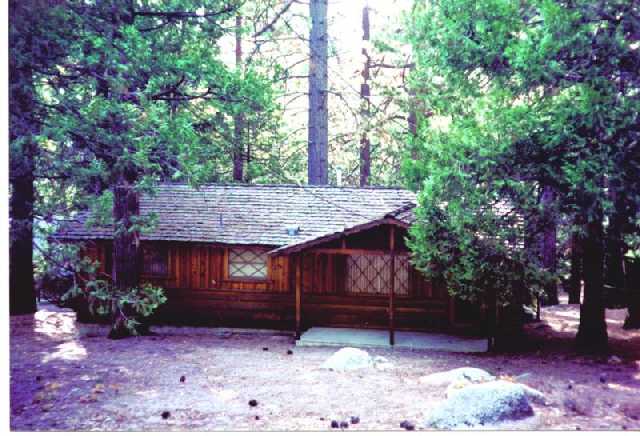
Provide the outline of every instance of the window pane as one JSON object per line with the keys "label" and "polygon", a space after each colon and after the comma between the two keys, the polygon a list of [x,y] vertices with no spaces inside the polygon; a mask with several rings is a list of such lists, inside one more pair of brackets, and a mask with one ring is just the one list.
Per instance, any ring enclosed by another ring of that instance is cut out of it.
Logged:
{"label": "window pane", "polygon": [[168,256],[166,247],[156,246],[143,246],[143,273],[146,274],[160,276],[166,276],[168,273]]}
{"label": "window pane", "polygon": [[[391,256],[385,255],[381,256],[373,255],[352,255],[347,258],[347,272],[346,289],[347,293],[357,294],[378,295],[389,295],[391,288]],[[395,290],[394,295],[408,295],[408,256],[396,256],[395,263]]]}
{"label": "window pane", "polygon": [[260,249],[235,248],[230,250],[229,255],[229,276],[236,278],[266,278],[268,273],[267,268],[267,257],[266,250]]}

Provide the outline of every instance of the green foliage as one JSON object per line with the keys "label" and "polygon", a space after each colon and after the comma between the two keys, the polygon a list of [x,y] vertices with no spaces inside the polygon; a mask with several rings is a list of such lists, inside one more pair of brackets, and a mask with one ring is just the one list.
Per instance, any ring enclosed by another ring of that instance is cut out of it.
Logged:
{"label": "green foliage", "polygon": [[97,319],[112,320],[115,314],[120,314],[125,321],[125,327],[132,334],[137,334],[142,321],[151,315],[161,305],[167,301],[162,288],[144,282],[141,286],[124,290],[117,289],[112,285],[111,276],[100,272],[100,263],[82,254],[87,248],[87,244],[53,243],[43,247],[38,246],[36,261],[36,277],[41,297],[61,306],[73,308],[80,311],[86,310]]}
{"label": "green foliage", "polygon": [[626,233],[631,234],[639,200],[640,153],[637,129],[640,111],[640,93],[637,6],[624,1],[572,2],[489,0],[416,1],[410,20],[410,39],[416,59],[416,68],[411,80],[420,105],[430,114],[421,118],[415,141],[418,160],[405,162],[404,171],[420,194],[419,222],[411,233],[418,266],[429,275],[447,279],[452,293],[465,297],[478,297],[488,289],[496,289],[506,302],[520,288],[537,294],[547,280],[558,280],[538,268],[535,260],[512,244],[541,229],[528,227],[542,214],[538,199],[541,186],[551,186],[558,196],[550,206],[555,214],[564,214],[569,222],[605,221],[613,211],[612,194],[623,196],[631,211]]}
{"label": "green foliage", "polygon": [[80,299],[81,304],[88,304],[89,311],[93,316],[106,318],[123,320],[125,328],[132,334],[136,335],[143,319],[151,315],[161,305],[167,301],[162,288],[145,283],[140,286],[123,290],[113,287],[108,280],[98,279],[92,279],[80,284],[76,284],[64,295],[63,300]]}
{"label": "green foliage", "polygon": [[[13,119],[29,127],[20,138],[12,140],[11,161],[36,177],[38,191],[36,209],[48,221],[70,216],[79,209],[88,209],[91,215],[87,225],[113,226],[113,239],[136,238],[152,229],[158,218],[152,214],[133,215],[129,208],[121,220],[114,222],[115,187],[126,186],[128,198],[134,202],[137,194],[153,194],[157,182],[171,180],[186,181],[194,185],[224,179],[226,170],[231,167],[230,151],[233,141],[233,116],[243,113],[252,129],[277,132],[276,107],[269,77],[250,68],[239,72],[223,63],[218,41],[231,30],[225,24],[233,19],[242,2],[218,0],[109,0],[94,2],[71,0],[39,3],[35,0],[28,5],[40,4],[43,20],[22,13],[20,26],[13,26],[15,62],[28,79],[22,86],[30,86],[27,103],[38,108],[22,112],[38,119]],[[133,331],[138,317],[148,316],[165,298],[161,289],[149,285],[117,287],[106,277],[96,277],[96,269],[75,253],[61,253],[50,258],[73,272],[74,286],[67,296],[87,298],[96,314],[109,315],[125,320],[126,328]],[[54,269],[49,265],[42,274],[47,277]]]}
{"label": "green foliage", "polygon": [[60,158],[59,167],[85,195],[84,200],[94,205],[96,211],[104,211],[107,198],[101,195],[126,175],[140,192],[150,192],[159,180],[188,181],[196,185],[225,178],[231,163],[230,157],[233,129],[233,116],[239,113],[246,114],[248,124],[254,129],[277,130],[272,120],[277,110],[269,78],[251,69],[241,72],[230,69],[222,61],[216,42],[229,31],[222,24],[232,18],[239,3],[218,0],[200,1],[187,0],[158,2],[110,0],[93,4],[72,1],[57,10],[60,25],[50,37],[63,42],[65,56],[58,60],[55,71],[44,72],[38,92],[41,101],[51,109],[43,133],[55,144],[55,153]]}

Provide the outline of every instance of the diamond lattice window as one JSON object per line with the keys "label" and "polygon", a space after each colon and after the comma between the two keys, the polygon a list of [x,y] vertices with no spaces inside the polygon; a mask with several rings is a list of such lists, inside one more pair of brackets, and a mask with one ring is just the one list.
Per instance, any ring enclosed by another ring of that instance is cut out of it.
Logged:
{"label": "diamond lattice window", "polygon": [[262,279],[267,278],[267,255],[266,250],[262,250],[254,248],[235,248],[230,250],[229,255],[229,276],[232,278],[245,278]]}
{"label": "diamond lattice window", "polygon": [[[379,295],[389,295],[391,288],[391,256],[386,255],[382,256],[364,255],[352,255],[347,257],[347,272],[346,289],[348,293],[356,294]],[[395,290],[394,295],[407,296],[409,291],[409,265],[407,256],[396,256],[395,263]]]}

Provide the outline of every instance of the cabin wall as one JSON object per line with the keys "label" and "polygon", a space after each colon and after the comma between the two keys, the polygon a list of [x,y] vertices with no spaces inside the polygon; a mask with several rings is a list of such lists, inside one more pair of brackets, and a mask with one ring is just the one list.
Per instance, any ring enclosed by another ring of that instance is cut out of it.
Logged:
{"label": "cabin wall", "polygon": [[[348,279],[361,285],[376,279],[376,270],[373,275],[360,274],[355,278],[348,276],[345,259],[347,255],[328,253],[305,253],[300,256],[302,283],[301,308],[302,329],[315,326],[379,328],[387,328],[389,324],[389,291],[382,293],[349,292]],[[401,295],[396,291],[394,299],[395,328],[399,330],[440,330],[450,328],[455,322],[452,303],[444,285],[428,281],[412,266],[405,262],[407,287]],[[389,277],[387,272],[384,277]]]}
{"label": "cabin wall", "polygon": [[164,287],[168,299],[167,303],[160,307],[155,316],[156,321],[180,324],[205,325],[248,326],[279,328],[289,328],[293,318],[293,296],[289,279],[289,263],[286,257],[268,258],[268,277],[264,279],[246,279],[230,278],[228,269],[229,253],[231,247],[214,244],[174,243],[166,243],[168,263],[167,278],[147,277],[143,275],[143,279]]}
{"label": "cabin wall", "polygon": [[[292,329],[295,324],[295,303],[296,267],[299,260],[301,268],[301,323],[303,328],[318,326],[387,328],[389,324],[389,295],[384,293],[349,292],[354,286],[364,290],[367,278],[350,279],[359,283],[347,283],[347,256],[339,250],[357,250],[361,253],[389,251],[389,226],[385,225],[315,247],[298,254],[268,258],[268,277],[264,279],[236,279],[229,277],[229,252],[232,247],[218,244],[142,241],[143,251],[150,248],[166,257],[166,273],[159,274],[142,273],[142,280],[164,287],[168,300],[154,315],[154,322],[191,325],[213,325]],[[395,328],[399,330],[446,330],[456,326],[455,304],[448,295],[444,284],[427,281],[412,265],[405,261],[407,288],[395,294],[394,300]],[[105,272],[110,269],[111,245],[109,241],[97,241],[86,254],[105,263],[101,268]],[[396,228],[395,248],[406,256],[406,248],[404,244],[405,230]]]}

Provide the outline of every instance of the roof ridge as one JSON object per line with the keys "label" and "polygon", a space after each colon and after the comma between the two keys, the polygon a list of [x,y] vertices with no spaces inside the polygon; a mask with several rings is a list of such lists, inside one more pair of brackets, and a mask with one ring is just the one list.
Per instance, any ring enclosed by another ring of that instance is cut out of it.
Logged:
{"label": "roof ridge", "polygon": [[[400,190],[410,192],[414,192],[402,186],[382,186],[378,185],[361,187],[362,186],[338,185],[321,185],[299,184],[283,184],[269,183],[265,184],[255,183],[243,183],[223,182],[221,183],[208,183],[200,185],[200,187],[259,187],[257,188],[268,187],[299,188],[340,189],[369,190]],[[181,186],[190,187],[197,190],[198,189],[187,182],[181,182],[168,181],[164,182],[160,182],[156,187],[171,186]]]}
{"label": "roof ridge", "polygon": [[417,207],[417,203],[413,201],[408,201],[407,203],[384,215],[387,216],[392,216],[397,215],[403,212],[413,209]]}

